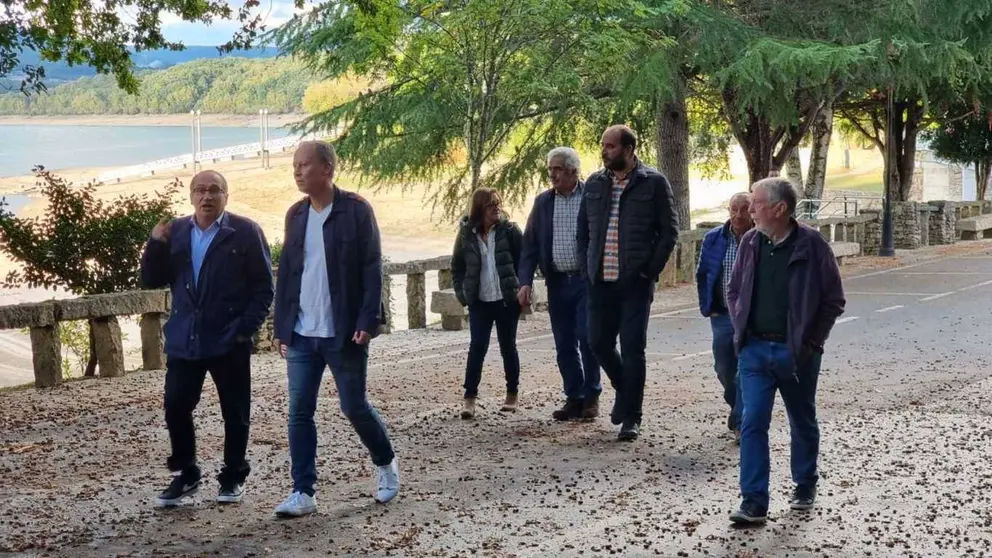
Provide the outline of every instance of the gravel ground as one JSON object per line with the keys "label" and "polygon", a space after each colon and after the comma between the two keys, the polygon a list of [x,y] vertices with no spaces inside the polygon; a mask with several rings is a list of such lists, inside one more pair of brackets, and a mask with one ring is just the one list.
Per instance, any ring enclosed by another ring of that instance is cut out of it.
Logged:
{"label": "gravel ground", "polygon": [[[161,408],[163,372],[137,372],[118,379],[79,381],[48,390],[24,389],[0,394],[0,555],[31,556],[784,556],[992,556],[992,355],[987,346],[992,318],[992,246],[990,242],[975,242],[901,256],[902,270],[866,258],[844,268],[850,297],[844,323],[837,326],[824,361],[819,398],[822,437],[820,496],[812,513],[789,512],[788,423],[779,401],[772,423],[772,505],[769,525],[759,529],[731,529],[726,516],[737,504],[738,452],[725,428],[725,411],[709,357],[709,325],[692,310],[696,291],[692,285],[659,292],[649,332],[649,380],[643,437],[634,444],[620,444],[605,417],[591,423],[555,424],[549,414],[560,402],[560,384],[546,315],[536,315],[520,325],[522,408],[514,414],[496,412],[503,395],[499,357],[494,342],[484,375],[479,419],[469,422],[457,419],[467,332],[413,331],[375,340],[369,379],[370,397],[387,421],[400,461],[403,485],[400,497],[385,507],[371,502],[372,467],[359,441],[338,411],[333,382],[324,382],[318,414],[319,450],[318,515],[291,521],[276,520],[271,512],[291,488],[285,422],[287,403],[284,362],[270,355],[255,357],[250,457],[253,467],[243,504],[229,508],[213,503],[216,486],[210,479],[186,507],[164,512],[152,509],[152,499],[169,480],[164,465],[169,445]],[[204,472],[217,471],[222,453],[222,424],[216,395],[208,379],[196,417]],[[607,410],[613,399],[608,387],[602,404]]]}

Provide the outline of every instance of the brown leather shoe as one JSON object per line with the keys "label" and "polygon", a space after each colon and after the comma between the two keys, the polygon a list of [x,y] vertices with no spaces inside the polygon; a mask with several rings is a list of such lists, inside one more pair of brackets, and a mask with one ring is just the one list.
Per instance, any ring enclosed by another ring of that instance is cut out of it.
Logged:
{"label": "brown leather shoe", "polygon": [[584,401],[584,406],[580,417],[585,420],[592,420],[599,416],[599,393],[586,398]]}
{"label": "brown leather shoe", "polygon": [[469,420],[474,419],[476,411],[476,398],[465,398],[463,402],[463,409],[461,413],[461,418],[464,420]]}
{"label": "brown leather shoe", "polygon": [[508,393],[504,403],[500,410],[504,412],[514,412],[517,410],[518,400],[518,393]]}

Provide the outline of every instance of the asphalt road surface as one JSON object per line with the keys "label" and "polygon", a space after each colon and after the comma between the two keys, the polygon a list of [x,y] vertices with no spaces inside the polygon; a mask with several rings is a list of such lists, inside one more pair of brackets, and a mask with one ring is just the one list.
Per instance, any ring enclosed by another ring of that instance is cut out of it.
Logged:
{"label": "asphalt road surface", "polygon": [[[318,515],[291,521],[275,520],[271,511],[289,491],[284,363],[270,356],[256,359],[251,457],[253,469],[242,505],[222,508],[212,502],[216,487],[209,480],[187,506],[166,512],[151,510],[152,498],[169,480],[162,468],[169,447],[161,413],[161,372],[146,372],[108,381],[81,382],[53,391],[0,394],[0,531],[0,551],[39,555],[94,556],[537,556],[992,556],[992,255],[985,253],[858,275],[845,280],[848,304],[827,345],[818,393],[822,442],[819,496],[813,512],[790,512],[788,423],[778,398],[771,430],[772,474],[770,521],[764,528],[734,529],[726,518],[738,503],[738,452],[725,425],[726,411],[712,366],[709,325],[691,305],[692,287],[660,292],[658,308],[650,321],[645,416],[641,438],[631,445],[615,441],[616,430],[604,416],[592,423],[553,423],[549,414],[562,402],[552,340],[543,317],[521,326],[522,408],[512,415],[496,412],[503,395],[500,362],[494,339],[484,375],[478,420],[458,420],[465,333],[411,333],[404,350],[375,352],[369,380],[370,396],[387,420],[400,461],[403,484],[400,498],[385,507],[371,502],[371,464],[337,408],[332,382],[325,382],[318,417],[319,447]],[[217,400],[208,381],[197,417],[204,470],[219,468],[222,431]],[[608,411],[613,395],[607,386],[602,405]],[[682,308],[661,302],[682,296]]]}

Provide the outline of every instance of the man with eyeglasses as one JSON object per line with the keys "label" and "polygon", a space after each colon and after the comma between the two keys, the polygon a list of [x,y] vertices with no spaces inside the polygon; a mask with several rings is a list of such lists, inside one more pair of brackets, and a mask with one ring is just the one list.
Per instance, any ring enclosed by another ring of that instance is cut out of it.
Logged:
{"label": "man with eyeglasses", "polygon": [[253,337],[266,317],[274,295],[269,247],[261,228],[251,220],[225,211],[229,186],[221,174],[208,170],[198,174],[191,180],[190,197],[194,210],[193,215],[159,223],[154,227],[142,257],[140,278],[147,288],[171,288],[172,309],[164,329],[167,360],[164,405],[171,446],[167,465],[174,476],[172,483],[155,499],[156,507],[173,507],[198,490],[202,472],[197,464],[192,413],[200,398],[206,373],[210,373],[217,389],[225,427],[224,465],[218,477],[220,485],[217,501],[223,503],[240,503],[250,466],[246,458],[249,431],[251,391],[250,357]]}

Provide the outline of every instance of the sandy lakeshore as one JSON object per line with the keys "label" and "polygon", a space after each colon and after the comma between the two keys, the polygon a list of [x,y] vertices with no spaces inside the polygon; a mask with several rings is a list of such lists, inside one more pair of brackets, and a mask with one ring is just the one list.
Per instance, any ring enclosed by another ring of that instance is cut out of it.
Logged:
{"label": "sandy lakeshore", "polygon": [[[0,125],[60,125],[83,126],[189,126],[192,117],[188,114],[140,114],[136,115],[90,115],[54,116],[0,115]],[[201,114],[201,125],[219,127],[251,127],[259,125],[258,114]],[[297,114],[269,114],[270,127],[280,127],[298,122],[304,119],[307,115]]]}

